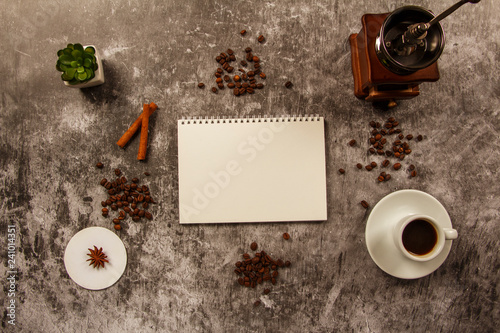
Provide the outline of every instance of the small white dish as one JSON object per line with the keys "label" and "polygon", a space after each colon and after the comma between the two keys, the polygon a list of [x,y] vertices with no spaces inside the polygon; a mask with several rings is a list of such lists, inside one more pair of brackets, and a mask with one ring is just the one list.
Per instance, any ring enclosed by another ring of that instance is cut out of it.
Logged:
{"label": "small white dish", "polygon": [[[92,290],[98,290],[107,288],[111,286],[120,279],[125,270],[127,262],[127,255],[125,247],[120,238],[110,230],[102,227],[90,227],[80,231],[74,235],[67,245],[64,256],[64,261],[66,269],[71,279],[81,287]],[[109,263],[105,263],[105,267],[95,268],[89,265],[89,248],[93,250],[95,245],[98,249],[102,247],[103,251],[107,256]]]}
{"label": "small white dish", "polygon": [[431,260],[423,262],[414,261],[406,257],[396,245],[393,236],[393,228],[401,219],[408,215],[415,214],[425,214],[437,220],[443,227],[452,228],[452,224],[449,216],[446,210],[439,201],[432,196],[424,192],[416,190],[402,190],[392,193],[381,199],[373,208],[368,218],[365,231],[366,246],[373,260],[384,272],[398,278],[405,279],[414,279],[423,277],[435,271],[446,260],[451,248],[452,240],[446,240],[443,249],[439,255]]}

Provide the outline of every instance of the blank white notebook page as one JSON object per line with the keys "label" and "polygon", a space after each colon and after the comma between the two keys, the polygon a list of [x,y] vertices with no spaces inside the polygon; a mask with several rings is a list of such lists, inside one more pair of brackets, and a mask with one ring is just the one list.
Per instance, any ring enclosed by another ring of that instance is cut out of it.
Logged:
{"label": "blank white notebook page", "polygon": [[321,221],[327,219],[324,119],[318,116],[299,117],[226,119],[194,119],[178,121],[179,214],[180,223],[223,223],[246,222],[299,221]]}

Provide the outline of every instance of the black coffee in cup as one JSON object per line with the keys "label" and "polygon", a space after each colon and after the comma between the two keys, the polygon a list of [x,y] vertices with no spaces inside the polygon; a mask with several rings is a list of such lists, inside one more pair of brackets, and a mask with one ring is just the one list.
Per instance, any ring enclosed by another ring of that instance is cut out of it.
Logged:
{"label": "black coffee in cup", "polygon": [[425,220],[421,219],[417,219],[408,223],[404,229],[402,235],[402,241],[403,245],[407,251],[415,255],[425,255],[431,252],[437,243],[438,239],[438,235],[433,225],[429,222]]}

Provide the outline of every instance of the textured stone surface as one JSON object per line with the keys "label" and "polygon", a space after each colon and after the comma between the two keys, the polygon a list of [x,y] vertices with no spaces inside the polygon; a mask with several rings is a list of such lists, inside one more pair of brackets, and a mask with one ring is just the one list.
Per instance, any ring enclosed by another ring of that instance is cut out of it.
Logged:
{"label": "textured stone surface", "polygon": [[[499,318],[499,196],[500,66],[499,1],[485,0],[476,5],[466,5],[443,22],[448,42],[439,62],[441,80],[421,85],[421,95],[386,112],[354,97],[348,36],[360,30],[362,14],[388,12],[410,3],[402,1],[119,1],[70,3],[51,1],[4,1],[0,6],[1,45],[0,120],[0,236],[2,247],[2,328],[12,329],[6,310],[10,299],[16,300],[16,329],[27,332],[125,332],[129,331],[214,332],[402,332],[497,332]],[[318,113],[326,118],[328,201],[328,221],[321,223],[288,223],[182,226],[178,224],[176,119],[185,116],[250,116]],[[365,247],[364,230],[368,213],[358,203],[365,199],[372,205],[391,192],[407,188],[423,190],[436,197],[446,208],[459,234],[445,263],[431,275],[417,280],[400,280],[387,275],[374,264]],[[111,288],[98,292],[81,289],[68,277],[62,260],[66,244],[77,231],[90,226],[111,227],[111,222],[100,215],[100,203],[106,196],[99,183],[102,176],[111,177],[113,168],[120,168],[128,178],[150,171],[151,177],[143,177],[156,199],[152,222],[128,223],[118,234],[127,248],[129,259],[124,276]],[[384,121],[389,115],[398,118],[405,133],[424,134],[424,141],[412,144],[413,152],[404,163],[415,163],[419,176],[410,180],[406,171],[392,172],[392,181],[377,184],[378,168],[371,173],[357,170],[354,164],[372,161],[366,152],[370,120]],[[208,90],[214,84],[215,56],[230,47],[240,56],[248,45],[262,58],[266,88],[249,97],[235,98],[227,89],[215,95]],[[65,88],[55,69],[56,51],[71,41],[97,45],[104,59],[105,85],[83,90]],[[245,289],[237,284],[233,265],[255,240],[267,252],[292,262],[292,267],[281,270],[280,278],[268,296],[261,296],[263,288]],[[114,143],[140,113],[142,103],[154,101],[160,107],[151,120],[150,143],[147,162],[137,162],[138,136],[123,151]],[[17,292],[13,298],[8,296],[7,225],[16,225]],[[439,13],[454,2],[412,1]],[[107,166],[101,171],[93,166],[100,160]],[[262,33],[267,41],[259,45],[255,38]],[[348,147],[347,141],[357,139],[359,147]],[[291,90],[282,86],[288,79],[295,84]],[[280,237],[286,230],[292,236],[288,242]],[[206,82],[206,90],[197,89],[198,82]],[[257,308],[252,305],[259,297],[263,303]],[[245,37],[239,35],[241,29],[249,31]],[[345,175],[339,175],[338,168],[346,169]]]}

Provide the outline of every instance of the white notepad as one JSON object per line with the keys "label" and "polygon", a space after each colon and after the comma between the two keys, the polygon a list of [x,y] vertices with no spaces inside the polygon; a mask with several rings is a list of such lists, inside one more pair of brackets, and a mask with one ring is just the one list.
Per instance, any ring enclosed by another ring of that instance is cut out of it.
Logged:
{"label": "white notepad", "polygon": [[302,221],[322,221],[327,219],[324,117],[315,116],[287,117],[271,118],[217,119],[184,119],[178,121],[179,214],[180,223],[216,223]]}

